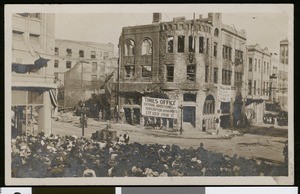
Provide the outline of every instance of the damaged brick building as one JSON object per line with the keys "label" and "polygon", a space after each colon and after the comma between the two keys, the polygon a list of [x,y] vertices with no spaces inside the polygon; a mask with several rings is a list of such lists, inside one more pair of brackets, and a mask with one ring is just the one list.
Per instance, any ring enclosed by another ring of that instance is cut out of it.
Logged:
{"label": "damaged brick building", "polygon": [[[204,18],[200,15],[198,19],[187,20],[183,17],[174,18],[173,21],[165,22],[161,22],[161,13],[153,13],[153,24],[128,27],[124,27],[119,40],[120,58],[120,78],[119,83],[120,110],[124,111],[127,122],[144,124],[150,120],[171,127],[178,127],[182,119],[184,125],[202,131],[215,129],[219,127],[226,128],[233,124],[238,118],[243,108],[244,84],[244,64],[246,52],[246,35],[245,31],[237,31],[234,26],[230,26],[222,24],[222,17],[221,13],[209,13],[207,18]],[[178,114],[178,119],[152,118],[146,118],[141,115],[141,108],[142,96],[173,99],[178,100],[180,106],[178,112],[182,106],[183,118]]]}

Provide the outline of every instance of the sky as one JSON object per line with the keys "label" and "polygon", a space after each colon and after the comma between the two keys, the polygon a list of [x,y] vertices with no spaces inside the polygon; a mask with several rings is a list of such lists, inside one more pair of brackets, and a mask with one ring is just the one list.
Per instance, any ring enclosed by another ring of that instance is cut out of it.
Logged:
{"label": "sky", "polygon": [[[56,13],[55,26],[56,24],[55,33],[57,38],[105,43],[111,43],[115,45],[115,52],[117,52],[117,48],[119,37],[123,27],[148,24],[152,24],[152,13],[137,13],[133,11],[133,13]],[[247,44],[254,44],[258,43],[261,47],[261,48],[268,47],[269,51],[273,53],[279,53],[279,41],[288,37],[288,31],[289,19],[287,13],[281,12],[283,13],[222,13],[222,20],[224,24],[233,26],[238,30],[245,29],[247,34]],[[171,21],[174,17],[185,16],[187,20],[193,18],[193,13],[166,13],[162,12],[162,21]],[[196,18],[201,14],[205,17],[207,17],[207,13],[199,13],[195,12]]]}

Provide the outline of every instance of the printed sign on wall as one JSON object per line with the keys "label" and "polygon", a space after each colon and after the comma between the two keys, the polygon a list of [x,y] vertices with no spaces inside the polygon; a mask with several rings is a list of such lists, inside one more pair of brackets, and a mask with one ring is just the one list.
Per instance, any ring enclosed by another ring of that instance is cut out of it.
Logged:
{"label": "printed sign on wall", "polygon": [[142,100],[142,115],[146,116],[157,117],[168,118],[172,118],[177,119],[178,106],[178,102],[177,100],[165,99],[157,98],[143,97]]}

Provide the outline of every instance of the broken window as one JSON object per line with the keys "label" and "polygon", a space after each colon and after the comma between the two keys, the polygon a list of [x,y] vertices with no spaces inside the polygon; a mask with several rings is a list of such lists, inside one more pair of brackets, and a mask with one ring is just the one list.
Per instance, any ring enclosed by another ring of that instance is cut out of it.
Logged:
{"label": "broken window", "polygon": [[84,56],[84,51],[83,50],[79,50],[79,57],[83,58]]}
{"label": "broken window", "polygon": [[168,36],[167,43],[167,49],[168,53],[173,53],[173,51],[174,37],[172,36]]}
{"label": "broken window", "polygon": [[174,80],[174,65],[168,65],[166,66],[167,68],[167,72],[166,79],[167,77],[167,82],[173,82]]}
{"label": "broken window", "polygon": [[[96,72],[97,70],[97,62],[92,62],[92,72]],[[102,73],[104,73],[103,71]]]}
{"label": "broken window", "polygon": [[132,78],[134,76],[134,72],[135,68],[133,65],[126,65],[125,68],[125,77],[128,78]]}
{"label": "broken window", "polygon": [[91,58],[94,59],[96,58],[96,51],[91,51]]}
{"label": "broken window", "polygon": [[249,58],[249,64],[248,71],[252,72],[253,60],[252,58]]}
{"label": "broken window", "polygon": [[132,40],[127,40],[124,46],[125,52],[125,56],[133,56],[134,54],[134,41]]}
{"label": "broken window", "polygon": [[151,76],[152,68],[151,66],[147,65],[143,65],[142,68],[142,77],[150,77]]}
{"label": "broken window", "polygon": [[142,45],[142,55],[152,55],[152,42],[151,40],[147,38],[148,39],[143,40]]}
{"label": "broken window", "polygon": [[218,68],[214,68],[214,83],[217,83],[218,81]]}
{"label": "broken window", "polygon": [[72,49],[66,49],[66,56],[72,56]]}
{"label": "broken window", "polygon": [[191,65],[187,65],[187,80],[191,81],[195,81],[196,75],[196,65],[194,64],[189,64]]}
{"label": "broken window", "polygon": [[66,61],[66,68],[69,68],[67,69],[71,68],[71,61]]}
{"label": "broken window", "polygon": [[55,47],[55,55],[59,55],[59,48],[57,47]]}
{"label": "broken window", "polygon": [[54,62],[54,68],[58,68],[59,66],[59,62],[60,61],[56,60]]}
{"label": "broken window", "polygon": [[185,38],[184,36],[178,36],[178,53],[180,53],[184,52],[184,48]]}
{"label": "broken window", "polygon": [[199,53],[203,53],[204,47],[204,37],[199,37]]}
{"label": "broken window", "polygon": [[207,84],[209,77],[209,67],[207,66],[205,66],[205,81]]}
{"label": "broken window", "polygon": [[214,55],[213,53],[214,57],[217,57],[217,44],[218,43],[214,42]]}
{"label": "broken window", "polygon": [[193,36],[189,36],[189,52],[195,52],[194,45],[194,37]]}
{"label": "broken window", "polygon": [[210,53],[209,52],[209,38],[207,38],[206,45],[206,54]]}
{"label": "broken window", "polygon": [[217,38],[219,34],[219,30],[216,28],[214,31],[214,36],[217,36]]}

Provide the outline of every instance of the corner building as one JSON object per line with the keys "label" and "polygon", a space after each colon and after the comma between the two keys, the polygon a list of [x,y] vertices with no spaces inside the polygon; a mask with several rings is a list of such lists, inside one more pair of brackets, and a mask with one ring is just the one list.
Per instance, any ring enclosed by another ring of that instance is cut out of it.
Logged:
{"label": "corner building", "polygon": [[235,123],[243,111],[242,98],[236,98],[245,96],[244,84],[244,65],[246,50],[246,35],[244,31],[237,31],[234,26],[227,26],[222,23],[222,17],[221,13],[209,13],[207,18],[202,18],[201,14],[198,19],[187,20],[183,17],[178,17],[169,22],[161,22],[161,13],[153,13],[153,24],[130,27],[124,27],[119,41],[120,55],[120,106],[124,111],[127,122],[132,122],[144,124],[151,120],[162,125],[169,127],[179,127],[181,120],[180,113],[177,119],[152,118],[142,117],[140,113],[142,96],[175,99],[182,105],[184,129],[191,128],[195,128],[201,131],[218,129],[218,127],[227,128]]}
{"label": "corner building", "polygon": [[54,37],[55,31],[55,14],[33,13],[17,13],[12,15],[12,62],[11,87],[12,103],[11,108],[12,120],[11,118],[12,136],[22,134],[43,132],[47,134],[52,134],[51,119],[55,114],[57,107],[54,78],[53,60],[55,43]]}

